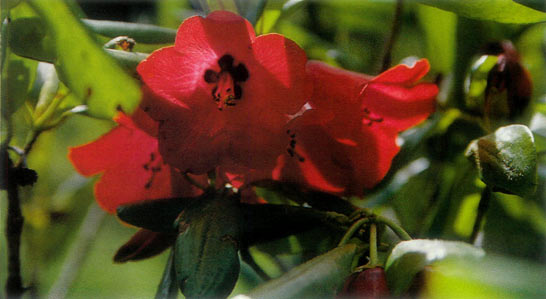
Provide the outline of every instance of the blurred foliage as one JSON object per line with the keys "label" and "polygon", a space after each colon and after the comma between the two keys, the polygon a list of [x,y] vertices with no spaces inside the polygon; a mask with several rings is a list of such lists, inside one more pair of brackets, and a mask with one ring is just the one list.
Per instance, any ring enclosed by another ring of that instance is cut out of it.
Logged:
{"label": "blurred foliage", "polygon": [[[90,117],[110,118],[120,104],[126,112],[132,110],[139,98],[137,82],[115,62],[122,56],[137,54],[112,52],[116,59],[110,59],[100,47],[125,30],[127,34],[149,30],[150,34],[138,37],[134,52],[148,53],[169,43],[174,31],[186,17],[222,8],[240,12],[254,22],[258,33],[278,32],[296,41],[310,57],[351,70],[375,75],[379,73],[387,39],[391,31],[396,1],[323,0],[319,1],[276,0],[262,1],[163,0],[149,1],[154,9],[142,9],[127,21],[150,24],[107,27],[108,23],[77,20],[96,10],[91,1],[81,0],[83,12],[76,2],[38,0],[26,1],[2,0],[2,30],[1,141],[22,149],[39,130],[40,134],[26,162],[40,177],[34,186],[21,188],[22,208],[25,219],[22,254],[24,280],[38,298],[47,295],[59,276],[66,258],[75,246],[90,205],[94,205],[92,187],[94,180],[78,176],[67,159],[67,148],[93,140],[113,127],[113,122]],[[413,237],[467,241],[471,235],[485,185],[479,178],[484,176],[464,154],[471,141],[494,133],[499,127],[484,125],[484,115],[469,114],[464,86],[472,67],[492,42],[511,40],[521,57],[521,63],[529,72],[533,81],[531,102],[528,108],[509,123],[524,127],[526,139],[523,150],[512,150],[536,167],[536,182],[532,187],[516,185],[503,189],[522,196],[493,192],[477,244],[489,255],[478,263],[464,259],[446,260],[434,266],[426,294],[439,299],[454,295],[483,298],[544,297],[543,277],[546,260],[546,19],[545,4],[533,0],[510,1],[403,1],[401,30],[393,50],[393,62],[397,64],[418,57],[427,57],[432,65],[426,80],[439,83],[438,111],[422,125],[400,135],[402,148],[385,180],[363,199],[352,198],[351,202],[397,220]],[[123,225],[112,215],[94,224],[99,229],[82,267],[68,293],[68,297],[152,297],[160,280],[168,254],[141,262],[113,265],[113,253],[137,230]],[[316,260],[307,261],[333,247],[337,239],[319,230],[251,247],[250,254],[269,276],[276,277],[303,263],[295,270],[306,274]],[[244,262],[233,294],[248,293],[264,281]],[[6,241],[0,238],[0,281],[6,281]],[[3,192],[0,202],[0,229],[5,232],[6,198]],[[54,63],[59,82],[47,76],[47,67],[35,60]],[[269,202],[293,203],[275,194],[263,192]],[[122,7],[111,1],[111,9],[137,7],[130,1]],[[395,237],[385,232],[382,241],[394,244]],[[123,66],[131,68],[145,56],[139,56]],[[535,146],[535,162],[525,154]],[[73,109],[83,104],[89,105],[87,110]],[[289,281],[282,286],[292,292]],[[384,260],[389,250],[385,250],[380,254]],[[10,156],[16,160],[17,154],[10,150]],[[491,252],[500,257],[488,257]],[[322,262],[332,256],[322,256]]]}

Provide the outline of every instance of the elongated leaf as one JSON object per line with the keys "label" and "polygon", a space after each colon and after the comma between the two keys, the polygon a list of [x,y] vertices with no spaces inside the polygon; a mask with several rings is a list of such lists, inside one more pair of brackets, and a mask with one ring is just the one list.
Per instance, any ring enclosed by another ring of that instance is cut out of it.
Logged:
{"label": "elongated leaf", "polygon": [[191,205],[194,200],[200,200],[200,198],[195,199],[191,198],[172,198],[168,199],[163,199],[144,201],[136,204],[119,206],[117,209],[117,216],[122,220],[130,224],[153,231],[160,232],[175,232],[176,230],[174,223],[179,214],[185,209]]}
{"label": "elongated leaf", "polygon": [[421,240],[401,241],[392,251],[386,262],[385,268],[389,287],[393,295],[401,295],[410,285],[414,276],[426,266],[435,262],[455,257],[459,257],[471,259],[477,259],[482,257],[485,253],[481,249],[466,243],[453,241],[431,240]]}
{"label": "elongated leaf", "polygon": [[158,44],[165,43],[174,43],[176,35],[176,30],[168,28],[146,24],[130,23],[126,22],[110,21],[83,19],[82,22],[88,29],[95,33],[103,35],[112,38],[120,36],[128,36],[132,38],[137,42],[142,43]]}
{"label": "elongated leaf", "polygon": [[511,0],[491,0],[487,1],[483,0],[476,1],[470,0],[465,1],[457,0],[418,0],[420,3],[436,7],[444,10],[453,12],[461,16],[476,19],[494,21],[504,23],[514,23],[523,24],[545,22],[546,20],[546,13],[532,9],[528,7],[515,2]]}
{"label": "elongated leaf", "polygon": [[43,19],[55,42],[56,57],[55,62],[60,78],[70,89],[76,95],[89,107],[88,113],[93,116],[103,118],[111,118],[120,110],[130,114],[140,102],[140,90],[138,84],[117,65],[112,59],[108,57],[86,31],[83,26],[76,18],[67,5],[62,1],[34,0],[29,3]]}
{"label": "elongated leaf", "polygon": [[532,132],[526,126],[520,125],[512,125],[500,128],[492,134],[482,137],[471,142],[467,149],[466,155],[474,161],[480,173],[481,179],[496,190],[523,196],[531,195],[535,192],[537,184],[537,155]]}
{"label": "elongated leaf", "polygon": [[262,285],[250,292],[247,296],[253,298],[332,298],[336,292],[343,284],[346,278],[351,274],[353,261],[356,258],[359,251],[355,244],[349,244],[336,248],[323,255],[319,256],[291,270],[279,278],[270,281]]}

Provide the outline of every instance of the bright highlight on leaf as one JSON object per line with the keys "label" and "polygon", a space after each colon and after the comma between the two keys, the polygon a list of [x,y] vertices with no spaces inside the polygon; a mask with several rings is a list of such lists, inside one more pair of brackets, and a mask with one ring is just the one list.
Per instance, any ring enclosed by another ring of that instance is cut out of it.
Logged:
{"label": "bright highlight on leaf", "polygon": [[55,42],[55,63],[61,79],[82,102],[88,106],[90,115],[102,118],[113,118],[116,113],[120,111],[131,114],[137,106],[141,97],[139,88],[135,80],[130,77],[109,57],[102,50],[75,17],[67,5],[62,1],[34,0],[29,3],[43,19]]}

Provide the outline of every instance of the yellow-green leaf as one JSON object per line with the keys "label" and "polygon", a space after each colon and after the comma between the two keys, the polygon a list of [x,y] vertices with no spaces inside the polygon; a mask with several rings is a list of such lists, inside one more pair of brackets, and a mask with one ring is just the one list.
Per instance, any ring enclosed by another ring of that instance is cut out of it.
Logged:
{"label": "yellow-green leaf", "polygon": [[88,113],[93,116],[101,118],[112,118],[119,109],[129,114],[136,108],[140,100],[140,89],[136,81],[127,74],[108,56],[88,33],[64,1],[32,0],[30,3],[43,20],[48,29],[52,33],[55,44],[56,59],[55,64],[61,80],[66,84],[75,95],[82,99],[83,103],[88,106]]}

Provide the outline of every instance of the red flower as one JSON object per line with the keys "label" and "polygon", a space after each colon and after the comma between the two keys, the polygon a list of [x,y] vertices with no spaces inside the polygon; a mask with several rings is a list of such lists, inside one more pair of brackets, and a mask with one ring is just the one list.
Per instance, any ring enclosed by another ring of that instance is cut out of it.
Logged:
{"label": "red flower", "polygon": [[88,177],[102,172],[102,176],[95,186],[95,197],[100,206],[110,213],[114,213],[118,205],[128,204],[144,200],[175,197],[180,196],[194,196],[199,194],[200,190],[193,187],[186,181],[179,172],[163,162],[162,158],[158,151],[158,142],[156,136],[157,124],[139,109],[131,119],[123,114],[118,115],[115,120],[119,125],[95,141],[88,144],[69,149],[69,158],[79,173]]}
{"label": "red flower", "polygon": [[416,83],[428,72],[429,66],[427,60],[420,60],[412,67],[401,65],[392,68],[374,78],[364,75],[335,68],[320,62],[310,61],[307,65],[307,73],[313,79],[314,90],[310,104],[313,109],[296,118],[287,132],[289,140],[287,154],[279,157],[279,164],[273,175],[274,179],[295,182],[327,192],[349,195],[361,195],[365,189],[373,187],[384,177],[390,167],[393,157],[400,151],[396,141],[398,133],[421,122],[434,110],[437,88],[434,84]]}
{"label": "red flower", "polygon": [[304,51],[293,42],[276,33],[256,37],[251,24],[241,17],[227,11],[216,11],[204,18],[197,16],[189,18],[183,22],[178,30],[175,45],[155,51],[136,68],[151,95],[141,104],[151,116],[161,122],[159,130],[159,147],[165,161],[184,172],[202,174],[222,165],[226,168],[243,166],[252,169],[273,167],[276,157],[283,151],[284,134],[282,129],[292,114],[296,113],[307,100],[307,88],[305,69],[306,57]]}

